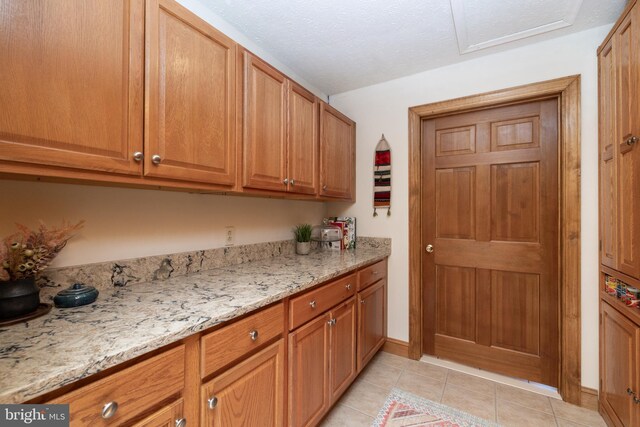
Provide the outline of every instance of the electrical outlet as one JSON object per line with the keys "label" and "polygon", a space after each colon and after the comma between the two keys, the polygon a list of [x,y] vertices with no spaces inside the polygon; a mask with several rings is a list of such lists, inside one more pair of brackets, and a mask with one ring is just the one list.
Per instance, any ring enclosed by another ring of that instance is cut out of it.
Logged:
{"label": "electrical outlet", "polygon": [[225,228],[225,246],[233,246],[235,242],[235,228],[232,226],[228,226],[226,227]]}

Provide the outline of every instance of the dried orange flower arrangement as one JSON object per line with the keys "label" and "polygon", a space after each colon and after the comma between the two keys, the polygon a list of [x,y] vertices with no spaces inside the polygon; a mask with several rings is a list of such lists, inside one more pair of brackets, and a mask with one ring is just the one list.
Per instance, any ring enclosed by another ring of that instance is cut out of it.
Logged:
{"label": "dried orange flower arrangement", "polygon": [[47,227],[43,222],[37,229],[32,230],[21,224],[15,224],[19,231],[3,239],[0,245],[0,281],[14,281],[24,279],[35,278],[40,272],[44,270],[65,246],[68,240],[84,225],[84,220],[74,224],[63,222],[60,227]]}

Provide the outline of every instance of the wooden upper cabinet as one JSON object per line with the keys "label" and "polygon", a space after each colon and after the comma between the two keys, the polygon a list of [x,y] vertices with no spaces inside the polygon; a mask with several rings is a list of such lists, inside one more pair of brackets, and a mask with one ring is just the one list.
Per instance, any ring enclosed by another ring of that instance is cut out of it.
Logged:
{"label": "wooden upper cabinet", "polygon": [[289,81],[288,110],[288,125],[287,164],[288,191],[303,194],[315,194],[317,190],[318,144],[318,103],[314,95],[297,84]]}
{"label": "wooden upper cabinet", "polygon": [[0,160],[124,174],[140,174],[143,166],[134,161],[133,153],[142,149],[144,0],[98,1],[87,7],[85,0],[28,1],[0,0],[0,102]]}
{"label": "wooden upper cabinet", "polygon": [[243,186],[256,189],[285,191],[287,187],[285,181],[286,175],[286,133],[287,111],[287,78],[265,62],[245,51],[244,56],[244,97],[243,120]]}
{"label": "wooden upper cabinet", "polygon": [[614,44],[611,40],[602,50],[599,56],[599,103],[600,117],[599,140],[600,172],[600,241],[601,263],[612,268],[617,268],[617,185],[616,163],[617,155],[616,102],[616,73]]}
{"label": "wooden upper cabinet", "polygon": [[320,106],[320,186],[319,195],[351,200],[355,200],[355,123],[332,107],[321,101]]}
{"label": "wooden upper cabinet", "polygon": [[235,147],[235,60],[236,44],[230,39],[173,0],[147,0],[146,30],[147,46],[146,58],[147,62],[145,128],[145,175],[149,176],[226,185],[233,185],[235,181],[236,152]]}
{"label": "wooden upper cabinet", "polygon": [[640,172],[640,139],[632,142],[632,137],[640,138],[640,56],[640,7],[636,6],[627,16],[614,35],[614,44],[618,74],[617,79],[617,102],[616,121],[618,125],[617,138],[613,148],[617,151],[617,191],[618,197],[617,212],[618,270],[636,278],[640,278],[640,180],[638,176]]}

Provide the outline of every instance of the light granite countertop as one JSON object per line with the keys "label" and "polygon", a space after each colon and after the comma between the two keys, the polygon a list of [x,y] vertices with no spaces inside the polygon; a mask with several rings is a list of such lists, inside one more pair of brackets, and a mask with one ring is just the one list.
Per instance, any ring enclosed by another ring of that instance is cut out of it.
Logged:
{"label": "light granite countertop", "polygon": [[97,301],[91,305],[72,309],[54,309],[47,315],[26,323],[0,328],[0,403],[20,403],[51,391],[223,322],[227,321],[345,273],[389,256],[389,248],[360,248],[350,251],[341,252],[318,251],[306,256],[286,255],[219,268],[195,274],[138,284],[101,293]]}

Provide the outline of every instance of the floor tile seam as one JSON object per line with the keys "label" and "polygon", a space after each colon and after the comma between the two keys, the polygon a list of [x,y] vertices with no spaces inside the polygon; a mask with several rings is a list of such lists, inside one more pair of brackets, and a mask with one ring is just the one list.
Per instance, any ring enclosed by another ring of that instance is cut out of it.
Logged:
{"label": "floor tile seam", "polygon": [[[342,405],[349,408],[350,409],[357,412],[362,415],[367,416],[365,417],[372,419],[373,421],[376,417],[370,415],[358,409],[353,407],[346,403],[340,403],[337,405]],[[335,407],[331,409],[335,409]]]}

